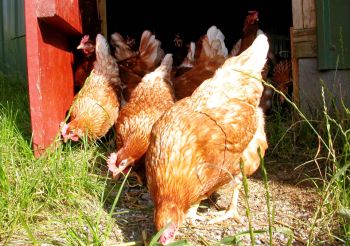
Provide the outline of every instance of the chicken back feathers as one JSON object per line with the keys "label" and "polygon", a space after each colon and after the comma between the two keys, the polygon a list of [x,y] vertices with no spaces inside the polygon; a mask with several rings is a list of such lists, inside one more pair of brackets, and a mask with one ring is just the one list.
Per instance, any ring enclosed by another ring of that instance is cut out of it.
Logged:
{"label": "chicken back feathers", "polygon": [[[155,205],[154,221],[158,231],[170,221],[174,222],[170,228],[177,228],[181,225],[186,213],[190,206],[197,203],[231,180],[229,173],[235,176],[240,175],[240,159],[246,162],[244,172],[248,175],[252,174],[257,168],[260,162],[257,152],[259,146],[263,154],[267,146],[264,129],[264,119],[262,111],[258,106],[263,87],[260,81],[262,69],[266,60],[268,48],[266,35],[259,35],[251,47],[239,56],[230,58],[218,69],[213,77],[203,82],[190,97],[180,100],[163,115],[153,126],[149,148],[146,157],[146,174],[148,182],[148,187]],[[163,234],[164,238],[170,233],[166,230]],[[174,235],[173,231],[169,235]]]}
{"label": "chicken back feathers", "polygon": [[88,134],[89,138],[97,139],[105,135],[110,128],[115,122],[118,116],[119,110],[118,89],[119,91],[120,82],[118,70],[118,66],[115,59],[110,54],[108,43],[102,35],[98,34],[96,38],[96,59],[93,70],[80,91],[75,97],[70,110],[70,122],[62,127],[61,132],[65,142],[69,139],[76,140],[84,134]]}
{"label": "chicken back feathers", "polygon": [[214,73],[217,68],[223,64],[227,55],[227,49],[224,43],[224,36],[220,30],[217,27],[213,26],[208,29],[207,34],[200,39],[196,48],[195,61],[193,65],[192,69],[175,78],[174,79],[174,85],[175,95],[178,100],[191,95],[196,88],[205,80],[211,77]]}
{"label": "chicken back feathers", "polygon": [[155,71],[144,76],[142,80],[135,88],[132,93],[129,101],[121,111],[116,124],[117,140],[117,145],[119,149],[116,155],[112,154],[108,161],[108,166],[114,177],[130,165],[132,165],[144,155],[148,148],[150,133],[153,125],[166,110],[174,104],[174,98],[173,91],[170,80],[170,73],[172,69],[172,64],[173,60],[171,54],[167,54],[164,58],[161,64]]}

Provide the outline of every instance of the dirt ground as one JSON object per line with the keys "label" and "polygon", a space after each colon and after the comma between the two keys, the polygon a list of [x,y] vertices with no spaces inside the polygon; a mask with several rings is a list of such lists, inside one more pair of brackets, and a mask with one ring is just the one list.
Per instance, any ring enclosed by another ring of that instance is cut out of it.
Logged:
{"label": "dirt ground", "polygon": [[[287,245],[289,237],[287,233],[282,233],[287,229],[291,230],[294,235],[292,245],[305,245],[309,234],[310,226],[313,221],[313,217],[316,206],[319,204],[320,198],[312,184],[306,182],[302,182],[308,175],[303,167],[296,169],[293,164],[266,160],[269,181],[268,184],[271,197],[270,202],[272,205],[274,217],[274,227],[279,228],[279,232],[273,232],[273,245]],[[153,205],[147,190],[144,186],[134,185],[129,183],[124,190],[121,201],[116,209],[120,213],[116,216],[117,226],[114,231],[116,239],[120,242],[136,242],[136,245],[149,241],[152,236],[156,233],[153,224]],[[232,219],[212,225],[199,221],[194,226],[186,223],[181,227],[177,235],[176,240],[181,240],[185,239],[192,245],[213,245],[219,242],[222,238],[249,230],[242,187],[240,195],[238,210],[244,223],[239,224]],[[260,170],[258,170],[253,176],[248,178],[249,190],[249,205],[253,229],[267,231],[264,233],[256,234],[255,239],[255,245],[269,245],[268,223],[266,199],[266,191]],[[200,214],[208,219],[213,218],[212,212],[214,211],[226,208],[232,195],[232,186],[228,185],[219,190],[213,198],[202,203],[204,208],[200,207]],[[249,233],[242,233],[244,234],[240,239],[243,245],[250,245],[250,240]],[[327,245],[327,238],[318,238],[321,245]]]}

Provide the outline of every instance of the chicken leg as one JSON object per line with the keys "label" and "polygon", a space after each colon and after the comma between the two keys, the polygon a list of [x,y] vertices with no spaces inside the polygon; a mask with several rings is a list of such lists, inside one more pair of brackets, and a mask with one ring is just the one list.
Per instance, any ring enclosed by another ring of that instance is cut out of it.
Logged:
{"label": "chicken leg", "polygon": [[205,218],[197,214],[197,210],[199,206],[200,202],[197,203],[191,206],[186,215],[186,219],[190,224],[194,225],[196,220],[203,221],[205,221]]}
{"label": "chicken leg", "polygon": [[234,181],[235,185],[234,186],[233,194],[231,202],[227,210],[225,211],[220,211],[216,213],[215,214],[219,217],[214,218],[209,221],[208,220],[208,224],[212,224],[220,222],[230,218],[233,218],[236,222],[241,224],[242,220],[237,210],[238,202],[239,191],[242,185],[242,177],[243,176],[239,175],[234,177]]}

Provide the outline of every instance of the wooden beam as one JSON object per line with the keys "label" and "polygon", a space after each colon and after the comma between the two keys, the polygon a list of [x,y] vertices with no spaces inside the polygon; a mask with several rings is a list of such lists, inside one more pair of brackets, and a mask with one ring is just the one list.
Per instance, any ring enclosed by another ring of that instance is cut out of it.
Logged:
{"label": "wooden beam", "polygon": [[293,86],[293,96],[292,96],[294,104],[295,102],[298,107],[300,102],[299,91],[299,75],[298,58],[295,54],[295,43],[293,42],[294,38],[294,32],[295,34],[293,27],[290,28],[291,45],[292,63],[292,68]]}
{"label": "wooden beam", "polygon": [[[25,0],[26,38],[27,66],[30,109],[33,140],[32,142],[34,150],[35,156],[39,156],[54,142],[55,138],[59,133],[59,128],[60,122],[64,120],[67,112],[73,99],[73,72],[72,68],[73,58],[70,48],[70,40],[71,36],[66,33],[67,29],[56,26],[57,22],[45,21],[56,16],[61,16],[69,26],[74,27],[75,25],[73,19],[56,13],[63,13],[64,8],[78,10],[78,0],[70,1],[46,0],[47,1]],[[50,7],[55,6],[47,12],[38,10],[38,6],[39,2]],[[75,30],[81,30],[81,26],[76,26]]]}
{"label": "wooden beam", "polygon": [[107,17],[106,4],[106,0],[97,0],[98,14],[99,19],[101,27],[101,32],[107,39]]}
{"label": "wooden beam", "polygon": [[303,12],[303,17],[302,15],[303,23],[303,28],[315,28],[316,26],[316,10],[315,0],[303,0],[303,8],[302,6]]}
{"label": "wooden beam", "polygon": [[82,31],[82,25],[80,15],[78,0],[67,1],[67,0],[63,1],[55,0],[48,0],[46,1],[36,1],[36,15],[38,19],[47,23],[53,26],[63,32],[72,35],[81,35]]}
{"label": "wooden beam", "polygon": [[303,0],[292,0],[292,5],[293,23],[293,27],[296,29],[302,29],[303,27]]}
{"label": "wooden beam", "polygon": [[291,40],[292,44],[294,47],[294,56],[298,58],[310,58],[317,57],[317,42],[316,29],[314,28],[300,29],[296,29],[292,28],[291,35]]}

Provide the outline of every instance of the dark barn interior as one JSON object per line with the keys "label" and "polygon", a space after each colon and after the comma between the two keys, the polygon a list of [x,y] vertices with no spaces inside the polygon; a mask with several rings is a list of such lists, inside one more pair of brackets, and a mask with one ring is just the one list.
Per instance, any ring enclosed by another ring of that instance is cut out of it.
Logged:
{"label": "dark barn interior", "polygon": [[259,26],[268,36],[270,40],[270,47],[277,46],[273,48],[273,51],[290,50],[289,37],[289,29],[292,25],[292,16],[291,1],[284,1],[272,0],[268,1],[254,0],[245,0],[235,1],[228,5],[228,3],[223,1],[216,2],[216,5],[203,3],[191,4],[184,2],[175,1],[159,6],[152,2],[138,2],[126,1],[121,5],[119,1],[107,0],[107,12],[108,36],[114,32],[118,32],[124,37],[128,36],[139,41],[142,32],[147,29],[153,32],[162,43],[162,47],[166,53],[172,53],[176,52],[174,42],[175,35],[178,33],[186,45],[191,41],[197,41],[199,37],[203,35],[210,26],[215,25],[222,31],[225,36],[225,44],[230,52],[235,42],[241,37],[244,20],[246,15],[249,10],[257,10],[259,13]]}

